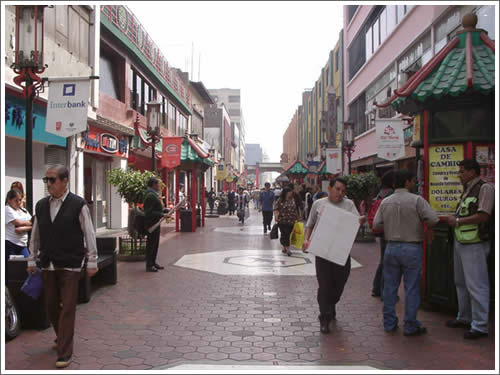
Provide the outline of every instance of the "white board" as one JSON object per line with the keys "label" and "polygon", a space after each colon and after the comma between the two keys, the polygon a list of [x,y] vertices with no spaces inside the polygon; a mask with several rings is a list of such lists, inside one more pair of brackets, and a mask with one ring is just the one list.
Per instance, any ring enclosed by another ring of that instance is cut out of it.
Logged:
{"label": "white board", "polygon": [[319,213],[319,217],[312,234],[309,249],[310,253],[340,265],[345,265],[349,255],[359,228],[359,216],[345,210],[336,207],[327,203]]}

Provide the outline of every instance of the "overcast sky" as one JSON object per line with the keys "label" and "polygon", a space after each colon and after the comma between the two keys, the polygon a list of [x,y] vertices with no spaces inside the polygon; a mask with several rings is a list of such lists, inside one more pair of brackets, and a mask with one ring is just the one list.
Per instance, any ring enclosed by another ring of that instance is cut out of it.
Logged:
{"label": "overcast sky", "polygon": [[282,150],[282,137],[301,101],[302,90],[312,88],[338,39],[343,22],[342,4],[337,2],[177,2],[126,2],[128,6],[160,49],[170,65],[191,73],[191,62],[193,54],[193,74],[190,79],[198,82],[198,74],[207,89],[224,88],[241,89],[241,104],[246,126],[246,143],[260,143],[272,161],[278,161]]}

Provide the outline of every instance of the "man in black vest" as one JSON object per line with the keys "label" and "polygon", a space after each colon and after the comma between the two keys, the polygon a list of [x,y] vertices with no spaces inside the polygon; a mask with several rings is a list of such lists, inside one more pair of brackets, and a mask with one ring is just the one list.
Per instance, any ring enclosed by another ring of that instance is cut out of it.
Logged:
{"label": "man in black vest", "polygon": [[458,204],[455,215],[446,217],[448,224],[454,228],[454,273],[459,309],[456,319],[447,321],[446,326],[453,328],[465,328],[469,329],[464,334],[464,339],[476,339],[488,336],[490,286],[488,274],[487,258],[490,250],[490,239],[489,232],[493,232],[489,226],[494,206],[494,189],[493,185],[486,183],[480,179],[480,167],[475,159],[465,159],[459,163],[459,177],[464,187],[464,191]]}
{"label": "man in black vest", "polygon": [[97,253],[95,233],[87,203],[84,199],[70,192],[67,187],[69,175],[68,169],[61,165],[50,166],[46,172],[43,180],[47,185],[49,196],[42,199],[36,204],[34,221],[31,235],[30,252],[27,271],[31,273],[35,272],[37,259],[39,260],[42,270],[45,304],[48,311],[48,315],[56,334],[54,349],[57,349],[57,356],[56,367],[61,368],[67,367],[71,362],[73,351],[73,343],[77,298],[80,273],[84,267],[90,278],[97,272]]}
{"label": "man in black vest", "polygon": [[[157,178],[151,177],[147,184],[148,187],[145,194],[144,201],[144,206],[145,224],[146,228],[150,228],[155,224],[163,217],[169,218],[169,215],[165,214],[162,203],[159,196],[160,182]],[[165,268],[156,263],[156,259],[158,251],[160,235],[160,226],[148,234],[146,248],[146,272],[156,272],[160,270]]]}

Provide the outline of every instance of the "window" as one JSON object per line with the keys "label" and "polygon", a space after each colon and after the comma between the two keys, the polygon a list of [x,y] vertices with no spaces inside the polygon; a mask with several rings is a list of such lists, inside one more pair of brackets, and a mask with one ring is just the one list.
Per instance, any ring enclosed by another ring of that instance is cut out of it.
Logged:
{"label": "window", "polygon": [[104,93],[117,100],[121,100],[117,74],[118,69],[115,69],[116,65],[115,61],[111,56],[106,54],[101,51],[100,56],[100,78],[99,80],[100,90]]}
{"label": "window", "polygon": [[493,40],[495,39],[495,8],[492,4],[488,6],[484,6],[480,7],[477,11],[478,22],[476,27],[484,29],[488,32],[488,37]]}
{"label": "window", "polygon": [[390,35],[391,33],[395,28],[397,24],[396,19],[396,6],[394,5],[388,5],[387,7],[386,5],[387,17],[387,35]]}
{"label": "window", "polygon": [[240,110],[238,109],[229,109],[228,113],[229,113],[230,116],[240,116]]}
{"label": "window", "polygon": [[365,116],[366,102],[365,95],[364,93],[358,97],[353,103],[349,105],[349,119],[354,122],[354,137],[366,131],[367,130],[366,125],[366,114]]}
{"label": "window", "polygon": [[378,19],[377,20],[373,26],[373,51],[375,52],[378,48],[380,45],[380,26],[379,28],[380,23]]}
{"label": "window", "polygon": [[354,76],[364,64],[366,60],[365,41],[365,33],[360,32],[355,38],[349,47],[348,51],[349,57],[349,80],[353,78]]}
{"label": "window", "polygon": [[406,13],[406,6],[404,5],[396,5],[397,11],[397,24],[399,24],[402,20],[404,17]]}
{"label": "window", "polygon": [[338,72],[339,70],[339,63],[340,55],[339,57],[340,52],[340,48],[339,47],[335,53],[335,71]]}
{"label": "window", "polygon": [[380,17],[380,44],[382,44],[385,40],[386,39],[388,34],[387,29],[387,9],[384,9],[381,14]]}
{"label": "window", "polygon": [[183,136],[186,132],[187,128],[187,118],[182,114],[178,111],[177,110],[178,119],[177,117],[178,122],[177,127],[178,125],[178,131],[177,135],[179,136]]}
{"label": "window", "polygon": [[172,134],[176,134],[176,107],[169,102],[168,103],[168,111],[167,115],[168,121],[168,129]]}
{"label": "window", "polygon": [[134,70],[132,68],[131,77],[133,77],[129,80],[133,83],[129,83],[129,89],[131,89],[131,107],[143,115],[145,115],[147,108],[147,103],[156,100],[157,96],[157,91]]}
{"label": "window", "polygon": [[349,23],[352,19],[356,11],[359,6],[355,5],[348,5],[348,21]]}
{"label": "window", "polygon": [[240,101],[240,96],[235,96],[229,95],[228,99],[229,101],[229,103],[239,103]]}
{"label": "window", "polygon": [[167,107],[168,103],[165,97],[162,96],[161,99],[162,104],[161,109],[162,116],[161,117],[161,123],[162,127],[167,128],[168,123],[167,122]]}
{"label": "window", "polygon": [[144,115],[143,98],[144,97],[143,92],[143,81],[141,77],[141,76],[134,72],[135,79],[134,81],[135,105],[133,108],[139,112]]}
{"label": "window", "polygon": [[367,30],[365,38],[366,58],[369,58],[373,53],[373,42],[372,44],[373,36],[373,30],[371,27]]}

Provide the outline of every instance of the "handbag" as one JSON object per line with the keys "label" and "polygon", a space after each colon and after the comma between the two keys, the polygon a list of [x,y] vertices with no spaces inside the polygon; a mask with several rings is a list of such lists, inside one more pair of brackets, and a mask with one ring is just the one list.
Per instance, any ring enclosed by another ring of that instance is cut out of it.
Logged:
{"label": "handbag", "polygon": [[30,297],[35,300],[39,298],[42,292],[43,286],[40,269],[37,267],[35,273],[30,273],[24,282],[21,288],[22,292]]}
{"label": "handbag", "polygon": [[270,235],[270,239],[277,239],[279,237],[278,228],[278,224],[274,224],[271,230]]}

